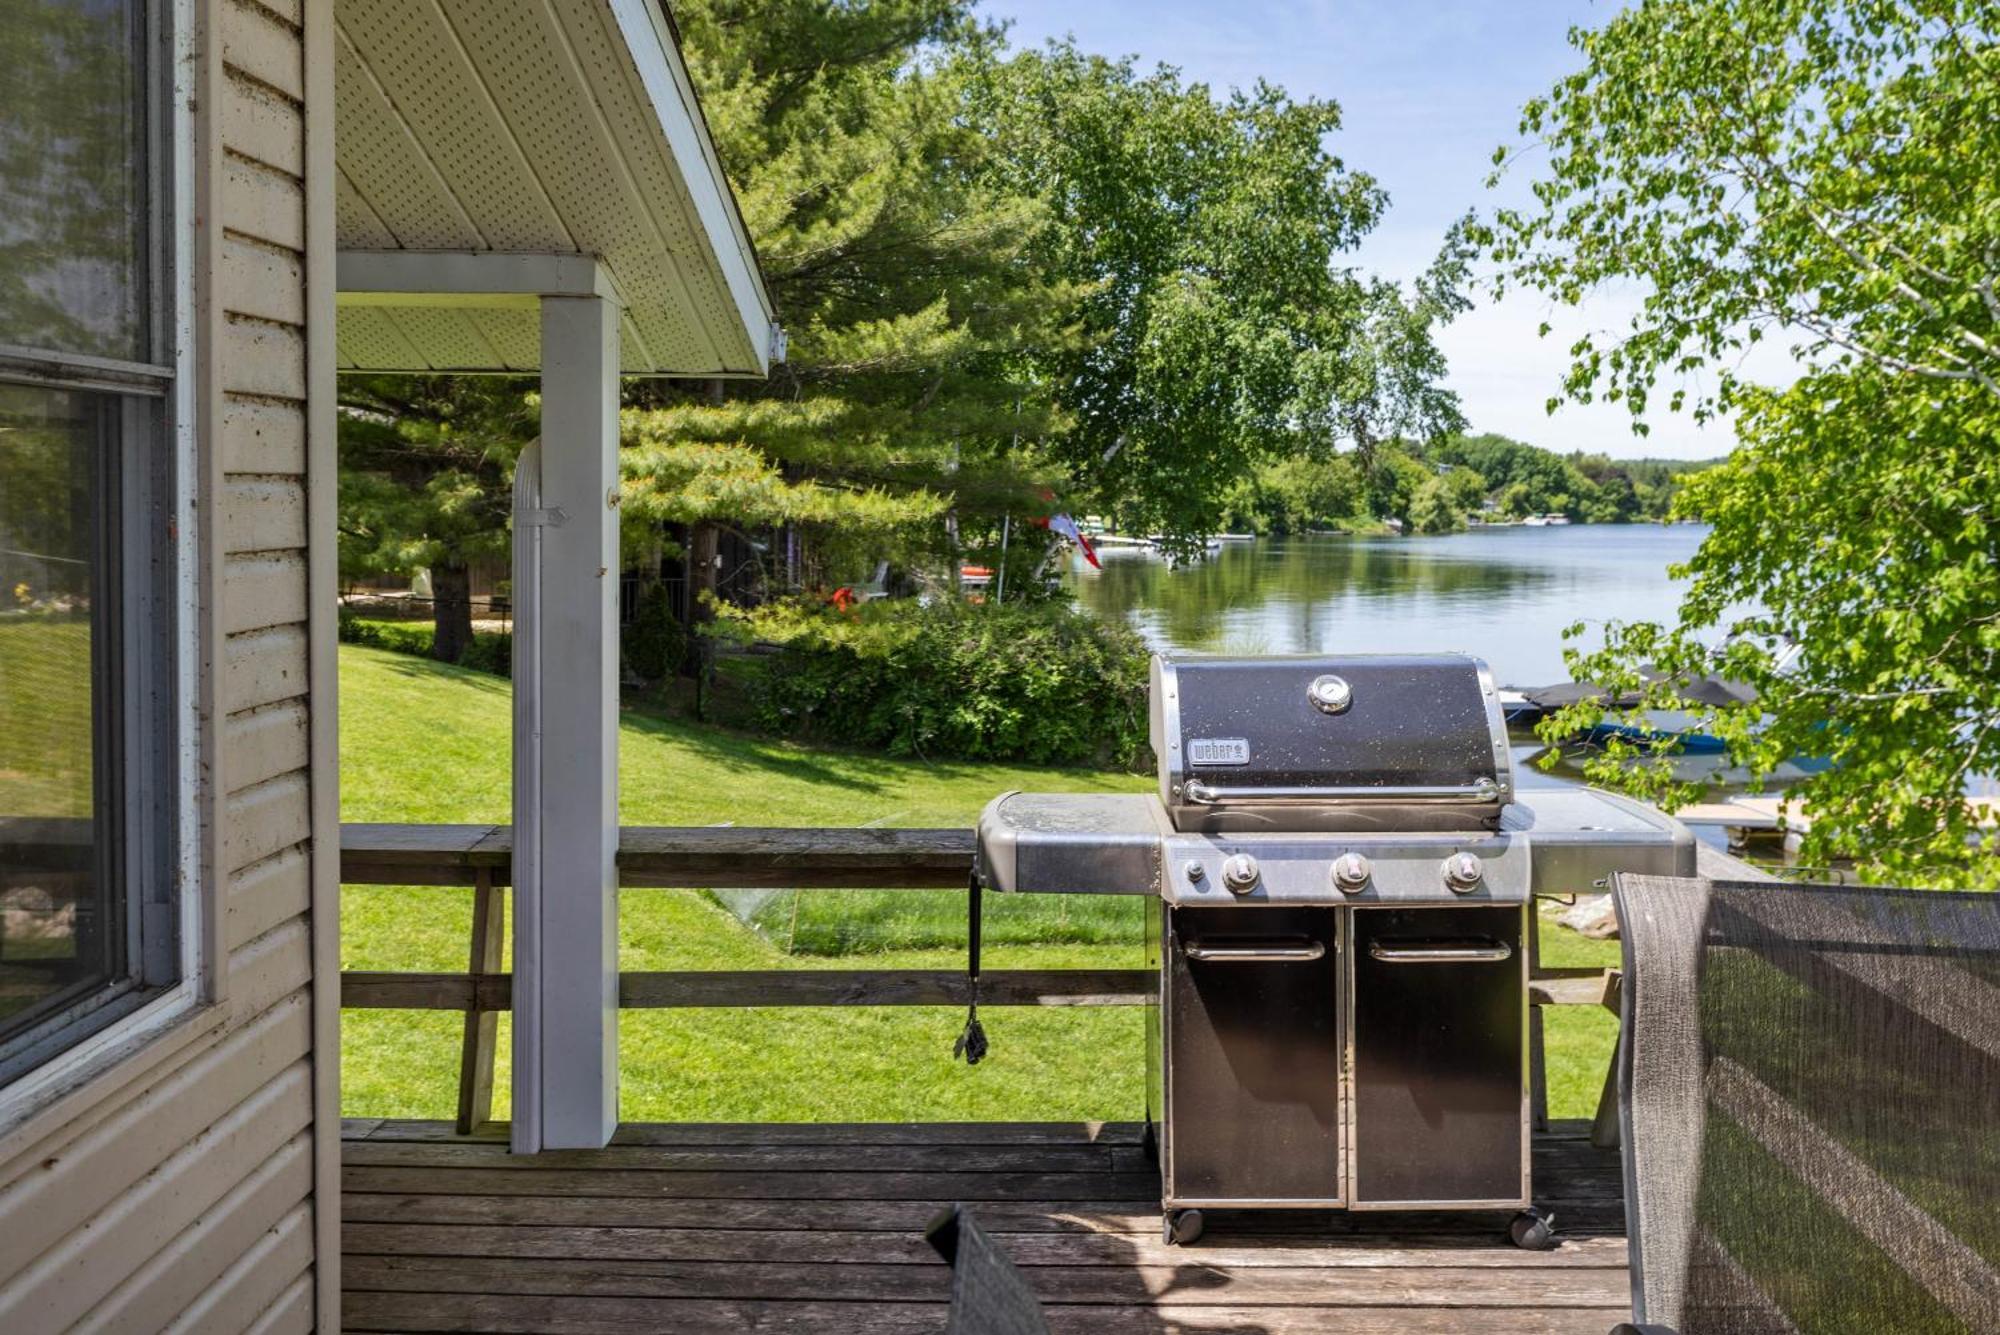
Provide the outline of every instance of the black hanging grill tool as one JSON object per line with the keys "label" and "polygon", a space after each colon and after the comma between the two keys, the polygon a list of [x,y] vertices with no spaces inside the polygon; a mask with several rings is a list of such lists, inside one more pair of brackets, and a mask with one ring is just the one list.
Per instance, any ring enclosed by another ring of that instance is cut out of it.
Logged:
{"label": "black hanging grill tool", "polygon": [[987,1036],[978,1018],[978,996],[980,969],[982,906],[982,886],[976,870],[969,879],[968,894],[968,966],[967,971],[969,1004],[966,1024],[953,1046],[954,1059],[963,1058],[969,1066],[976,1066],[986,1055],[989,1045]]}

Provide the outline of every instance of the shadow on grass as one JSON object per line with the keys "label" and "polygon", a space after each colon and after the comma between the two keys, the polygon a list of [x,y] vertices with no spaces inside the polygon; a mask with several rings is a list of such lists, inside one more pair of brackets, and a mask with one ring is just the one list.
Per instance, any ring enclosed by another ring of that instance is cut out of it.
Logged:
{"label": "shadow on grass", "polygon": [[1102,771],[1079,768],[1040,767],[1019,760],[935,761],[916,756],[895,756],[742,732],[719,725],[672,718],[644,706],[623,708],[620,721],[627,728],[687,747],[704,758],[816,784],[873,794],[883,792],[919,771],[924,778],[943,783],[972,782],[989,776],[996,768],[1042,771],[1065,786],[1110,790],[1118,786],[1117,777]]}
{"label": "shadow on grass", "polygon": [[[1118,774],[1084,768],[1041,767],[1025,761],[986,761],[930,760],[920,756],[896,756],[749,733],[716,724],[669,716],[656,705],[624,700],[620,710],[620,728],[684,750],[697,759],[717,764],[753,783],[758,775],[786,779],[861,796],[881,795],[919,775],[924,781],[947,785],[989,782],[996,770],[1048,776],[1046,781],[1067,789],[1110,791],[1127,787]],[[512,682],[480,670],[384,651],[376,655],[380,668],[406,680],[429,684],[443,678],[497,702],[511,702]]]}
{"label": "shadow on grass", "polygon": [[626,707],[621,710],[621,727],[682,746],[713,762],[815,784],[870,793],[880,792],[891,785],[908,763],[865,754],[806,748],[803,744],[739,733],[713,725],[669,718],[649,710]]}

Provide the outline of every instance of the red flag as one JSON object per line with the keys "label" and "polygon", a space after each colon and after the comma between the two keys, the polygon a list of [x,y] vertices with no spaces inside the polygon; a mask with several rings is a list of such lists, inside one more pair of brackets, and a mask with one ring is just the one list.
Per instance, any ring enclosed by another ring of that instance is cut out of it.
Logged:
{"label": "red flag", "polygon": [[1091,544],[1073,519],[1066,514],[1056,514],[1049,517],[1045,522],[1049,529],[1073,541],[1078,547],[1086,560],[1093,568],[1102,569],[1101,564]]}

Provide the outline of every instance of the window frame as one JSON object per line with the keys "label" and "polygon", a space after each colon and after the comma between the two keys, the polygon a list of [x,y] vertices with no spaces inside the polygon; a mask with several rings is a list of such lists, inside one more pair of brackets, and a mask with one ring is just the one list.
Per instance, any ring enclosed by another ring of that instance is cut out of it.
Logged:
{"label": "window frame", "polygon": [[[110,788],[123,810],[99,863],[117,876],[127,938],[122,974],[10,1039],[0,1066],[0,1138],[6,1137],[62,1096],[161,1044],[159,1038],[205,1007],[205,929],[216,909],[201,859],[205,789],[200,782],[201,559],[194,225],[196,80],[202,67],[194,45],[193,0],[141,0],[145,14],[134,41],[142,63],[143,128],[135,141],[145,160],[137,181],[144,194],[140,286],[147,313],[145,363],[0,345],[0,378],[18,384],[112,396],[117,435],[113,514],[99,545],[117,554],[104,568],[116,611],[103,620],[118,658]],[[105,683],[93,668],[94,690]]]}

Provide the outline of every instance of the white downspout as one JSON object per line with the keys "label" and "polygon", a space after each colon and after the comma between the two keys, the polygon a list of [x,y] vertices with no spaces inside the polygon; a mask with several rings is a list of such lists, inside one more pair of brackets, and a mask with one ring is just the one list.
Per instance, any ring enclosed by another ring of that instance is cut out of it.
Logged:
{"label": "white downspout", "polygon": [[513,489],[512,620],[513,745],[512,756],[512,896],[514,911],[512,978],[512,1070],[511,1147],[514,1153],[538,1153],[541,1147],[541,998],[540,994],[541,840],[541,690],[539,619],[542,526],[547,521],[541,505],[541,443],[536,440],[523,450],[517,462]]}

